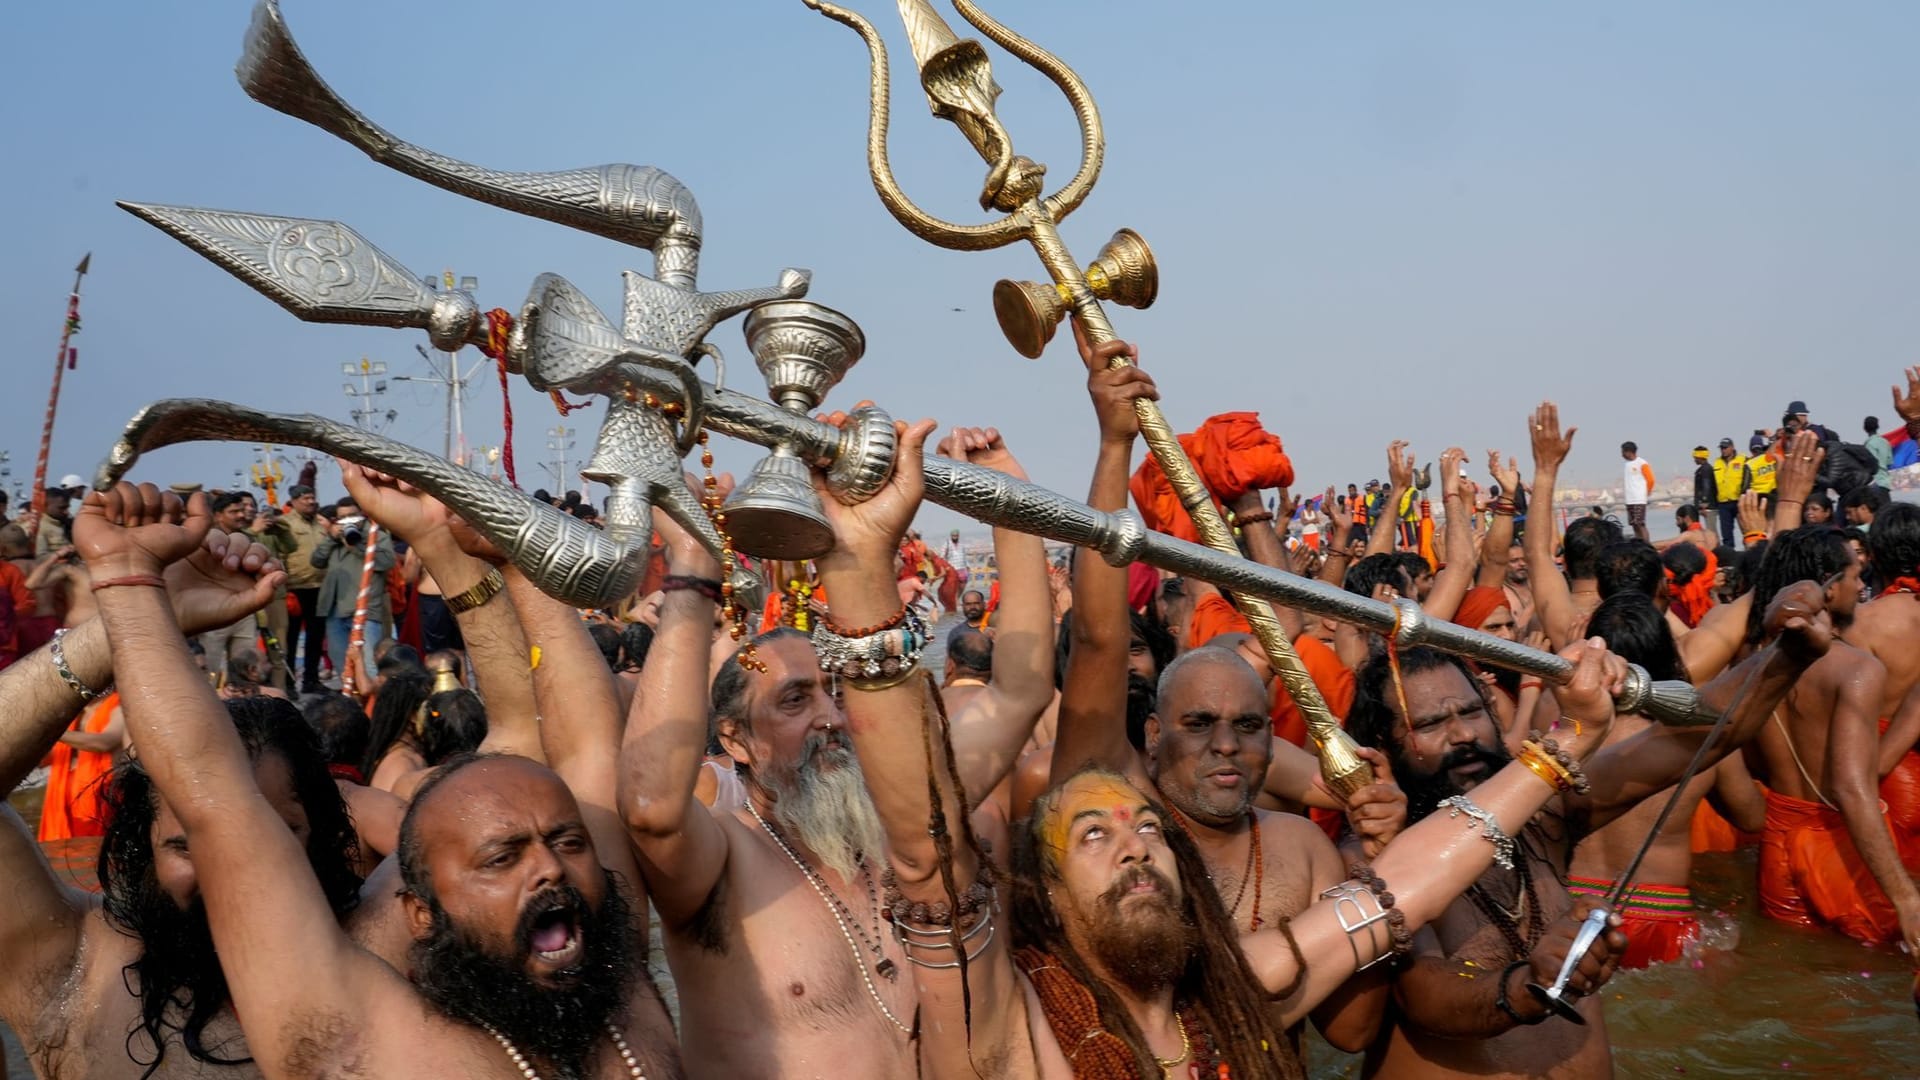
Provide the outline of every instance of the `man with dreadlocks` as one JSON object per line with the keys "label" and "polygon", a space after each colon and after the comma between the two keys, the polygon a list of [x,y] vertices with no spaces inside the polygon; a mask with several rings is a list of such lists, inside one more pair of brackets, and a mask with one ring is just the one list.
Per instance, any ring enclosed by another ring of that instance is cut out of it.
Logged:
{"label": "man with dreadlocks", "polygon": [[[1585,836],[1678,782],[1686,773],[1710,728],[1651,727],[1596,751],[1572,784],[1557,792],[1547,812],[1514,829],[1510,859],[1484,870],[1429,928],[1416,935],[1412,961],[1395,975],[1395,1024],[1367,1055],[1369,1075],[1436,1077],[1611,1077],[1612,1065],[1599,999],[1585,996],[1577,1003],[1586,1025],[1563,1023],[1521,988],[1528,983],[1551,985],[1564,959],[1564,941],[1589,908],[1569,895],[1565,882],[1573,847]],[[1487,781],[1514,767],[1549,768],[1558,757],[1554,741],[1583,734],[1584,718],[1563,708],[1551,736],[1536,731],[1515,755],[1505,748],[1482,686],[1462,659],[1426,647],[1378,654],[1360,669],[1348,729],[1361,744],[1386,751],[1410,799],[1414,825],[1403,837],[1450,816],[1462,796],[1477,800]],[[1763,622],[1781,647],[1756,654],[1699,689],[1704,702],[1715,711],[1727,709],[1750,681],[1724,731],[1701,760],[1708,768],[1754,737],[1795,680],[1816,663],[1834,641],[1819,587],[1804,581],[1770,598]]]}
{"label": "man with dreadlocks", "polygon": [[[1439,816],[1415,826],[1293,918],[1246,934],[1203,881],[1206,865],[1160,804],[1123,777],[1095,766],[1061,778],[1015,835],[1006,907],[995,886],[1004,877],[983,854],[984,842],[1006,838],[996,827],[977,834],[930,678],[916,670],[910,644],[884,631],[851,637],[816,629],[822,652],[885,656],[877,671],[843,676],[850,727],[887,840],[891,872],[883,877],[884,905],[918,986],[920,1075],[940,1080],[980,1077],[1164,1080],[1263,1080],[1304,1075],[1283,1031],[1347,982],[1357,968],[1410,945],[1409,935],[1475,879],[1571,776],[1517,762],[1454,803],[1466,821]],[[884,626],[900,609],[886,565],[923,495],[921,448],[931,421],[902,429],[895,472],[879,495],[853,508],[828,501],[837,547],[818,562],[838,619]],[[1611,691],[1624,683],[1625,664],[1584,643],[1565,652],[1576,673],[1557,693],[1560,710],[1580,724],[1565,751],[1573,762],[1612,721]],[[1588,993],[1610,973],[1609,948],[1583,954],[1569,986]],[[1710,702],[1725,703],[1718,687],[1707,690]]]}
{"label": "man with dreadlocks", "polygon": [[[83,893],[58,880],[14,811],[0,806],[0,878],[8,882],[0,915],[0,1016],[18,1034],[39,1075],[46,1078],[146,1078],[259,1075],[234,1014],[179,818],[136,759],[113,772],[104,795],[111,812],[99,862],[100,896]],[[305,860],[336,920],[352,909],[359,882],[351,864],[356,838],[316,740],[287,703],[247,698],[226,707],[271,815],[300,838]],[[98,618],[79,624],[0,674],[0,789],[11,790],[53,744],[86,699],[113,681],[107,634]],[[190,634],[247,619],[274,596],[271,556],[244,536],[211,532],[205,545],[165,569],[166,591],[180,628]]]}
{"label": "man with dreadlocks", "polygon": [[[621,805],[664,929],[665,951],[680,994],[689,1073],[697,1078],[913,1075],[916,985],[903,948],[886,933],[879,902],[887,843],[866,791],[873,778],[854,751],[833,676],[845,658],[831,649],[815,649],[798,630],[770,631],[721,665],[708,689],[708,651],[719,597],[721,566],[693,539],[661,514],[669,576],[634,715],[625,733],[620,769]],[[956,717],[966,733],[960,766],[970,789],[984,795],[1010,771],[1053,691],[1050,595],[1041,540],[1007,530],[994,530],[994,546],[1005,598],[996,615],[991,677]],[[884,627],[843,608],[830,583],[831,614],[817,622],[815,643],[871,634],[925,645],[926,626],[905,614],[891,568],[901,535],[870,553],[892,599]],[[694,795],[706,747],[715,735],[734,762],[748,798],[703,806]],[[941,452],[1025,478],[995,430],[957,429]],[[890,505],[886,493],[843,516],[858,520]],[[902,457],[919,457],[924,432],[898,449]]]}
{"label": "man with dreadlocks", "polygon": [[[1291,770],[1296,787],[1313,788],[1319,770],[1313,756],[1273,738],[1266,687],[1239,647],[1267,660],[1255,641],[1245,635],[1225,635],[1176,659],[1160,673],[1154,709],[1145,721],[1143,747],[1137,752],[1125,729],[1127,641],[1120,633],[1127,606],[1125,571],[1090,556],[1075,561],[1072,643],[1066,666],[1051,775],[1063,779],[1090,762],[1111,770],[1166,807],[1203,859],[1207,875],[1235,926],[1248,933],[1283,923],[1347,877],[1347,863],[1321,829],[1302,815],[1263,810],[1253,805],[1271,771]],[[1124,342],[1112,342],[1085,350],[1089,388],[1101,436],[1088,505],[1116,511],[1127,505],[1130,459],[1139,428],[1133,401],[1156,396],[1153,379],[1135,365],[1111,369],[1107,359],[1130,349]],[[1351,981],[1313,1013],[1317,1028],[1337,1048],[1357,1052],[1373,1042],[1386,1002],[1384,971]],[[1374,854],[1405,821],[1405,799],[1389,778],[1358,791],[1348,803],[1353,822]],[[1275,531],[1246,520],[1242,532],[1255,559],[1279,561],[1281,550]],[[1306,631],[1300,613],[1277,608],[1284,632],[1297,639]],[[1276,745],[1289,751],[1275,769]],[[1287,1034],[1297,1052],[1298,1028]],[[1333,655],[1315,640],[1308,646]]]}

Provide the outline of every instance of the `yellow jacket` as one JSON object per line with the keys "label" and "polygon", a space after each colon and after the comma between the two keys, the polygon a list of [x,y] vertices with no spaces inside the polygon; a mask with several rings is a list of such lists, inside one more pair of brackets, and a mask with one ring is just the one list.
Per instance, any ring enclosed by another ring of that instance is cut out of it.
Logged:
{"label": "yellow jacket", "polygon": [[1757,493],[1766,494],[1774,492],[1777,488],[1777,461],[1769,454],[1762,453],[1748,459],[1748,469],[1751,476],[1751,489]]}
{"label": "yellow jacket", "polygon": [[1722,503],[1735,502],[1747,486],[1748,474],[1746,458],[1737,455],[1731,459],[1716,457],[1712,462],[1715,479],[1717,499]]}

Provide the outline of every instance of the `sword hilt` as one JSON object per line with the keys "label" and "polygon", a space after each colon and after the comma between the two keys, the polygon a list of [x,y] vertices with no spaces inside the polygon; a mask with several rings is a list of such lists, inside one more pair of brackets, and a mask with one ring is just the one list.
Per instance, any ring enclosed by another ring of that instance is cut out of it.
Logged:
{"label": "sword hilt", "polygon": [[1566,988],[1579,963],[1604,931],[1612,913],[1607,907],[1595,907],[1587,915],[1573,941],[1572,945],[1552,986],[1544,987],[1532,982],[1527,984],[1527,989],[1540,1003],[1551,1011],[1577,1024],[1585,1025],[1586,1021],[1566,993]]}

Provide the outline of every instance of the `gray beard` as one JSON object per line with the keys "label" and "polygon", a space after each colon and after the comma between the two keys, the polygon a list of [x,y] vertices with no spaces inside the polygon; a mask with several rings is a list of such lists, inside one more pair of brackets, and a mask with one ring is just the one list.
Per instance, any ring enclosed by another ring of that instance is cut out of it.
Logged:
{"label": "gray beard", "polygon": [[813,736],[808,739],[799,764],[790,768],[769,769],[757,775],[761,783],[775,798],[771,816],[776,824],[822,864],[849,880],[859,875],[861,855],[877,858],[884,849],[884,832],[867,791],[858,759],[839,737]]}

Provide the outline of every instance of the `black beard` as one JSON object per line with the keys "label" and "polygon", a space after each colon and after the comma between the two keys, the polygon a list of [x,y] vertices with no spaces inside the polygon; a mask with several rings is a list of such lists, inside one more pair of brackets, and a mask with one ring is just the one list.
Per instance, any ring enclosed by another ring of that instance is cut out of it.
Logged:
{"label": "black beard", "polygon": [[[231,1058],[220,1056],[221,1047],[208,1048],[200,1042],[205,1024],[229,1003],[228,986],[216,952],[204,903],[197,895],[184,911],[153,883],[132,898],[139,908],[137,932],[143,952],[129,967],[136,977],[144,1015],[161,1029],[172,1027],[179,1031],[190,1056],[222,1065],[250,1061],[243,1053]],[[150,1030],[159,1051],[158,1032]]]}
{"label": "black beard", "polygon": [[[501,956],[452,923],[436,898],[428,903],[434,920],[428,936],[413,945],[410,956],[415,987],[443,1013],[459,1021],[491,1027],[512,1042],[523,1055],[546,1062],[564,1078],[584,1078],[603,1035],[624,1009],[635,971],[631,909],[614,876],[609,873],[606,899],[598,911],[589,907],[579,891],[568,885],[549,890],[528,905],[515,932],[513,954]],[[558,906],[570,906],[584,941],[584,958],[577,967],[561,973],[558,987],[539,983],[527,972],[535,920]]]}
{"label": "black beard", "polygon": [[[1143,866],[1136,866],[1099,897],[1087,929],[1089,950],[1103,969],[1133,992],[1144,997],[1174,983],[1181,976],[1198,941],[1197,931],[1174,901],[1165,875]],[[1165,889],[1152,904],[1145,900],[1135,901],[1131,914],[1122,913],[1122,905],[1132,887],[1145,878],[1159,879]]]}
{"label": "black beard", "polygon": [[1431,772],[1416,768],[1403,752],[1397,753],[1393,762],[1394,774],[1408,799],[1408,823],[1420,821],[1435,811],[1442,800],[1453,796],[1465,794],[1465,790],[1456,787],[1447,774],[1455,768],[1483,762],[1490,766],[1491,773],[1497,772],[1512,760],[1511,754],[1499,742],[1491,746],[1476,745],[1456,748],[1448,753]]}

